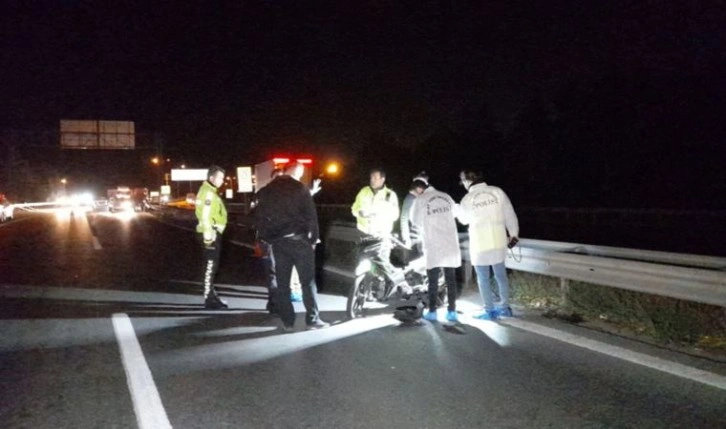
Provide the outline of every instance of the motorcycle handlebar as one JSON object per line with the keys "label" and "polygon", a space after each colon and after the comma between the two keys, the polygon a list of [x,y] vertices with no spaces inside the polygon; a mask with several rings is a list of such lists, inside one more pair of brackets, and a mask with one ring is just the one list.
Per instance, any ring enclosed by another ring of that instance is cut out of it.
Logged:
{"label": "motorcycle handlebar", "polygon": [[374,243],[379,242],[384,240],[388,240],[396,247],[400,247],[408,250],[412,250],[412,248],[408,246],[401,240],[393,235],[387,236],[370,236],[362,237],[360,240],[361,243]]}
{"label": "motorcycle handlebar", "polygon": [[401,247],[408,250],[412,250],[412,248],[408,246],[401,240],[394,236],[390,236],[389,238],[394,245],[398,247]]}

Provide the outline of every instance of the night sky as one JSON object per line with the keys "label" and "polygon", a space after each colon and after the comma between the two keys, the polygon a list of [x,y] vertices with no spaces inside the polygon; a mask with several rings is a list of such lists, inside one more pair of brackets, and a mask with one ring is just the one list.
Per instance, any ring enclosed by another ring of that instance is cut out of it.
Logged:
{"label": "night sky", "polygon": [[[163,143],[164,155],[201,167],[213,162],[229,167],[256,163],[275,153],[306,153],[320,160],[336,158],[344,162],[347,184],[363,185],[368,167],[382,163],[389,172],[389,181],[402,195],[410,177],[426,168],[439,188],[454,190],[457,170],[466,165],[482,169],[488,182],[503,187],[516,203],[542,206],[647,207],[686,209],[726,209],[726,135],[723,117],[726,112],[725,5],[719,1],[359,1],[296,1],[248,2],[141,2],[134,7],[93,2],[3,2],[0,24],[0,129],[39,134],[57,131],[59,119],[133,120],[142,142]],[[64,153],[64,171],[72,174],[94,162]],[[33,157],[20,149],[16,156]]]}

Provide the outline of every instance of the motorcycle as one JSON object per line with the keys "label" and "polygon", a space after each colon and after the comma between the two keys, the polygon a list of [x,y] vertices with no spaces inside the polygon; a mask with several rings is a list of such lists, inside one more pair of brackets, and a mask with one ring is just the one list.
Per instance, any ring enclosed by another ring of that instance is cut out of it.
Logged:
{"label": "motorcycle", "polygon": [[[364,317],[374,311],[378,312],[382,308],[394,308],[394,317],[403,322],[409,323],[417,321],[422,317],[424,308],[429,307],[428,288],[428,281],[425,258],[422,253],[416,252],[394,236],[384,237],[365,236],[361,238],[358,245],[358,264],[355,272],[356,278],[347,300],[346,312],[349,319]],[[393,272],[387,273],[379,256],[380,246],[392,245],[391,254],[401,253],[408,254],[414,253],[414,257],[410,259],[403,257],[390,257]],[[437,306],[445,305],[447,297],[446,286],[441,272],[438,285]]]}

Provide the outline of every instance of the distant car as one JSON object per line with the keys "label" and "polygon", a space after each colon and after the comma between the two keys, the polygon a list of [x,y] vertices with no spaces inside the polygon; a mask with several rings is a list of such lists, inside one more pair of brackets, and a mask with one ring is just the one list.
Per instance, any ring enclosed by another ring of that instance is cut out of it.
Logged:
{"label": "distant car", "polygon": [[134,199],[134,210],[137,212],[145,212],[150,210],[150,206],[149,201],[145,198],[141,199]]}
{"label": "distant car", "polygon": [[93,204],[93,209],[98,212],[105,212],[110,210],[109,200],[105,199],[98,199],[100,200],[95,200]]}
{"label": "distant car", "polygon": [[2,201],[2,207],[1,205],[2,210],[0,212],[0,222],[6,222],[4,221],[9,220],[13,219],[14,215],[14,207],[13,205],[9,203],[10,202],[6,199]]}

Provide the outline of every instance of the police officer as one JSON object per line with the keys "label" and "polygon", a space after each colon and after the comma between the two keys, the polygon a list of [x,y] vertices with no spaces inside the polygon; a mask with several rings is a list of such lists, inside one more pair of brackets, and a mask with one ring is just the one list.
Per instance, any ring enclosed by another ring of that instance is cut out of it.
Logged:
{"label": "police officer", "polygon": [[305,185],[294,178],[303,167],[301,163],[293,163],[287,167],[284,175],[277,178],[258,191],[258,205],[255,212],[256,222],[260,238],[271,244],[276,263],[278,313],[283,323],[283,331],[288,332],[293,330],[295,319],[295,311],[290,299],[290,283],[293,267],[297,270],[301,284],[304,304],[306,311],[306,324],[308,329],[324,328],[330,325],[320,319],[317,303],[317,291],[314,280],[315,272],[315,258],[314,249],[319,240],[319,228],[316,210],[310,191]]}
{"label": "police officer", "polygon": [[[399,217],[400,212],[397,194],[385,185],[386,173],[382,168],[375,168],[370,171],[369,185],[362,188],[358,193],[350,210],[357,220],[357,229],[367,237],[375,237],[381,241],[375,259],[384,271],[386,275],[386,281],[389,287],[405,284],[405,279],[401,270],[396,270],[390,262],[390,257],[392,246],[389,238],[395,222]],[[384,291],[374,291],[378,295]]]}
{"label": "police officer", "polygon": [[195,214],[198,220],[196,231],[202,235],[204,264],[203,271],[203,277],[205,308],[210,309],[219,309],[228,308],[227,303],[219,298],[215,290],[213,283],[218,269],[222,242],[221,238],[227,223],[227,213],[224,203],[217,193],[224,180],[224,168],[214,165],[208,169],[207,180],[200,186],[196,199]]}

